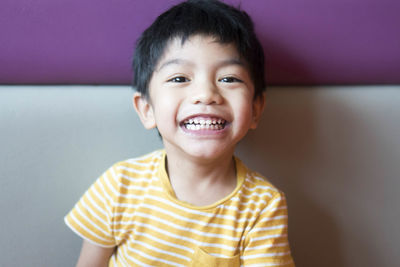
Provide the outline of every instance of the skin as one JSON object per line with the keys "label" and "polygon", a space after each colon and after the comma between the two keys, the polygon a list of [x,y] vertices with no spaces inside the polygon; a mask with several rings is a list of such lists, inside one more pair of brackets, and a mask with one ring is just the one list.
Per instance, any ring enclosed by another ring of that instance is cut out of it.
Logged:
{"label": "skin", "polygon": [[116,248],[104,248],[84,240],[82,246],[79,258],[76,267],[104,267],[108,266],[108,262],[111,256],[115,249]]}
{"label": "skin", "polygon": [[[156,67],[149,84],[149,97],[145,97],[135,92],[133,99],[133,105],[145,128],[149,129],[157,127],[162,137],[167,156],[167,170],[170,181],[177,198],[181,201],[196,206],[202,206],[209,205],[225,197],[236,188],[236,176],[233,155],[235,147],[240,140],[245,136],[249,129],[255,129],[264,108],[265,96],[254,98],[254,86],[245,63],[240,57],[234,45],[217,43],[211,36],[193,35],[182,46],[181,39],[172,40]],[[115,248],[102,248],[84,240],[77,266],[81,267],[90,266],[106,266]],[[205,123],[199,131],[185,125],[190,119],[200,121],[211,122],[220,120],[220,126]]]}

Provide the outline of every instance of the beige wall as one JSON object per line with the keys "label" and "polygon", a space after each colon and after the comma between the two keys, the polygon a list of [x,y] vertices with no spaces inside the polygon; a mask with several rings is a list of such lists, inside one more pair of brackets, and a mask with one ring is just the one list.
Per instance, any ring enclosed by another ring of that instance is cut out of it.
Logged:
{"label": "beige wall", "polygon": [[400,262],[399,248],[400,232],[397,228],[400,218],[400,86],[384,87],[364,87],[281,88],[271,89],[268,95],[268,104],[262,125],[258,132],[252,133],[240,149],[247,162],[270,177],[272,181],[286,192],[289,204],[290,222],[289,231],[294,255],[299,267],[332,267],[397,266]]}
{"label": "beige wall", "polygon": [[[267,94],[267,107],[259,129],[251,134],[239,145],[238,154],[247,164],[265,175],[287,194],[290,216],[289,223],[290,239],[297,267],[331,267],[394,266],[400,262],[398,250],[400,235],[397,227],[400,217],[400,86],[338,87],[270,88]],[[95,178],[115,161],[138,155],[161,147],[157,134],[146,132],[141,126],[130,105],[131,90],[127,87],[67,87],[16,87],[2,86],[0,90],[0,206],[2,213],[0,224],[0,266],[72,266],[76,259],[81,241],[63,225],[63,217]]]}

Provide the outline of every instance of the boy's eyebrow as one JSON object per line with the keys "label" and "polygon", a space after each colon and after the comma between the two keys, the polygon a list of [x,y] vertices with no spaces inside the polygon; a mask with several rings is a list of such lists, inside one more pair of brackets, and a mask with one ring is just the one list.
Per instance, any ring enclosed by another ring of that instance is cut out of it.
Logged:
{"label": "boy's eyebrow", "polygon": [[[175,58],[177,59],[172,59],[165,62],[158,68],[158,72],[159,71],[163,68],[169,65],[175,64],[180,65],[185,64],[189,65],[193,65],[193,63],[191,61],[183,59]],[[243,61],[239,59],[235,58],[231,58],[229,59],[220,61],[217,66],[220,67],[222,67],[232,65],[238,65],[244,67],[245,65]]]}
{"label": "boy's eyebrow", "polygon": [[244,62],[241,60],[237,58],[229,58],[231,59],[224,60],[219,63],[218,66],[222,67],[223,66],[234,65],[245,66]]}
{"label": "boy's eyebrow", "polygon": [[190,64],[190,62],[186,60],[177,58],[176,59],[172,59],[165,62],[158,68],[158,72],[159,71],[163,68],[169,65],[175,64],[179,65],[186,64]]}

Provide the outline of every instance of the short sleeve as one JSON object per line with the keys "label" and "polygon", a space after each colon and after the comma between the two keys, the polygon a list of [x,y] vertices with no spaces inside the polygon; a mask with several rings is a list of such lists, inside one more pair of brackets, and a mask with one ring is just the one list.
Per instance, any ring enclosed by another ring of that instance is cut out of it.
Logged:
{"label": "short sleeve", "polygon": [[244,246],[241,257],[242,262],[242,266],[278,266],[293,267],[295,266],[292,258],[288,241],[287,220],[288,218],[286,200],[284,194],[278,191],[270,200],[267,206],[261,213],[255,224],[246,236]]}
{"label": "short sleeve", "polygon": [[105,247],[112,247],[117,245],[114,237],[112,228],[113,216],[113,205],[115,197],[114,187],[115,179],[115,172],[113,166],[99,178],[96,181],[85,193],[64,219],[66,224],[78,235],[94,244]]}

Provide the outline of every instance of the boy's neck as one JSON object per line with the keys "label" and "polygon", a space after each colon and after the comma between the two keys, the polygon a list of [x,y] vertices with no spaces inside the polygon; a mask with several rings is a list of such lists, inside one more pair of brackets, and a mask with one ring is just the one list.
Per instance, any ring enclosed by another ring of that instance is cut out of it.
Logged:
{"label": "boy's neck", "polygon": [[198,206],[203,206],[212,204],[222,199],[231,193],[235,188],[237,183],[235,163],[233,157],[233,152],[229,153],[218,159],[209,160],[199,159],[185,155],[181,155],[178,151],[173,151],[166,149],[167,157],[166,166],[171,185],[177,198],[182,201]]}

